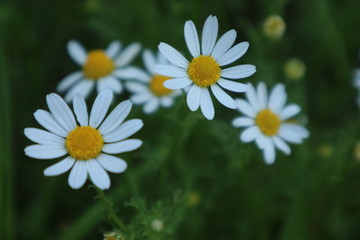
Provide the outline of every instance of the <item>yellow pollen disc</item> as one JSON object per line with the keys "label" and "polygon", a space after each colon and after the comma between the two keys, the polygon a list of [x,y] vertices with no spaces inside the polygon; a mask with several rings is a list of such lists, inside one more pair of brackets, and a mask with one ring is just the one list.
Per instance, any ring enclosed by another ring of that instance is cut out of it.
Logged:
{"label": "yellow pollen disc", "polygon": [[100,153],[104,144],[103,138],[98,129],[88,126],[82,126],[80,127],[78,126],[68,134],[65,142],[66,148],[72,157],[78,160],[88,160],[97,157]]}
{"label": "yellow pollen disc", "polygon": [[86,78],[95,80],[102,77],[109,75],[114,69],[114,64],[112,60],[105,54],[103,50],[93,50],[88,53],[86,61],[84,65],[83,66],[83,72]]}
{"label": "yellow pollen disc", "polygon": [[170,79],[169,77],[161,75],[154,75],[151,80],[150,83],[150,89],[152,92],[154,94],[158,96],[162,96],[170,94],[173,90],[166,88],[163,84],[166,80]]}
{"label": "yellow pollen disc", "polygon": [[270,110],[268,109],[264,109],[266,110],[263,110],[259,113],[258,114],[255,120],[256,123],[260,129],[262,133],[268,136],[272,136],[277,134],[281,124],[281,121],[278,116]]}
{"label": "yellow pollen disc", "polygon": [[213,57],[209,56],[200,55],[199,57],[193,58],[191,62],[188,67],[188,74],[190,79],[197,85],[201,87],[208,87],[216,83],[220,77],[220,75],[221,71],[220,66]]}

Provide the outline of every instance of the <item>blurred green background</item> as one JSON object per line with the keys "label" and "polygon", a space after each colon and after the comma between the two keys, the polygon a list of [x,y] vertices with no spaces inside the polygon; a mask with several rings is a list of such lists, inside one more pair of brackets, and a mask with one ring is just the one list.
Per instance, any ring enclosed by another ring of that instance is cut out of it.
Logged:
{"label": "blurred green background", "polygon": [[[121,155],[130,165],[122,175],[111,174],[112,188],[105,193],[114,201],[114,208],[127,225],[131,226],[137,239],[184,239],[189,240],[278,239],[291,240],[314,239],[360,239],[360,160],[353,156],[360,132],[359,110],[355,103],[357,92],[351,85],[352,71],[360,66],[358,51],[360,47],[360,0],[305,0],[301,1],[287,0],[182,0],[174,1],[156,0],[102,1],[98,0],[76,1],[64,0],[44,1],[1,0],[0,5],[0,193],[0,239],[102,239],[102,234],[113,229],[94,190],[85,186],[79,190],[72,190],[67,183],[67,174],[56,177],[44,177],[42,171],[54,162],[31,159],[24,155],[23,148],[32,143],[22,135],[24,127],[39,127],[32,115],[38,108],[47,109],[45,95],[53,91],[61,79],[78,68],[67,54],[66,45],[69,40],[78,39],[88,50],[104,48],[113,40],[119,40],[126,45],[136,41],[146,48],[156,50],[159,42],[166,42],[188,55],[183,34],[185,20],[193,20],[199,32],[205,20],[211,13],[219,19],[219,35],[233,28],[239,33],[236,42],[247,41],[251,44],[248,52],[237,64],[247,63],[256,65],[257,73],[244,80],[254,83],[264,80],[270,87],[279,82],[286,84],[289,101],[300,104],[304,120],[311,135],[301,146],[292,146],[292,154],[288,157],[277,151],[277,161],[271,166],[264,164],[260,151],[252,144],[242,144],[239,140],[239,130],[232,127],[230,123],[239,114],[215,103],[216,115],[213,121],[206,121],[199,112],[192,113],[187,109],[184,98],[179,98],[173,108],[160,110],[154,115],[145,116],[139,107],[134,107],[130,118],[143,118],[145,126],[136,136],[144,141],[144,145],[135,152]],[[286,21],[286,32],[280,40],[267,39],[262,30],[263,23],[270,14],[278,14]],[[293,57],[301,59],[306,65],[306,75],[295,82],[284,75],[284,64]],[[163,222],[162,230],[154,228],[153,224],[156,219]],[[134,64],[142,67],[141,57],[137,56]],[[118,96],[117,102],[128,98],[128,93]]]}

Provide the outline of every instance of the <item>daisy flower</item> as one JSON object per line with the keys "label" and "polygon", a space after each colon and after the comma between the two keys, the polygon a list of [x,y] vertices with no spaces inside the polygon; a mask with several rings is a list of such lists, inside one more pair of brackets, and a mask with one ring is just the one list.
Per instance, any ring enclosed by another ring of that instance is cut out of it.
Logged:
{"label": "daisy flower", "polygon": [[115,93],[121,93],[123,88],[120,79],[122,79],[132,67],[127,66],[138,53],[140,49],[140,43],[134,43],[130,45],[122,51],[120,52],[121,45],[119,41],[114,41],[104,50],[94,50],[87,52],[79,42],[73,40],[68,43],[67,48],[68,52],[71,57],[82,69],[67,76],[58,84],[57,91],[61,93],[67,91],[65,95],[65,100],[69,103],[76,94],[80,94],[85,98],[87,97],[95,85],[97,89],[98,93],[105,88],[110,88]]}
{"label": "daisy flower", "polygon": [[25,154],[30,157],[38,159],[46,159],[63,158],[62,160],[44,170],[44,176],[54,176],[62,174],[71,169],[68,179],[68,182],[71,188],[78,189],[84,185],[88,176],[95,185],[101,189],[108,189],[110,186],[110,179],[107,171],[115,173],[122,173],[127,167],[126,162],[120,158],[111,155],[132,151],[138,148],[142,145],[142,141],[138,139],[126,139],[142,128],[143,122],[139,119],[134,119],[123,122],[130,112],[132,105],[129,100],[119,103],[113,111],[105,118],[107,112],[112,101],[113,93],[109,88],[101,91],[95,100],[89,117],[87,107],[83,97],[77,93],[73,99],[73,105],[75,116],[70,108],[60,96],[54,93],[47,95],[46,99],[50,112],[43,110],[37,110],[34,114],[35,118],[46,130],[35,128],[26,128],[23,133],[31,140],[37,144],[25,147]]}
{"label": "daisy flower", "polygon": [[239,65],[223,69],[223,67],[234,62],[244,55],[249,46],[249,42],[242,42],[232,47],[236,37],[236,30],[227,31],[216,43],[218,31],[218,22],[216,17],[210,15],[205,22],[202,33],[201,50],[200,47],[199,38],[194,23],[190,21],[185,22],[184,32],[186,44],[193,58],[189,61],[175,49],[166,43],[159,43],[159,51],[175,66],[169,65],[157,65],[154,70],[160,74],[173,78],[164,82],[164,86],[170,89],[181,89],[191,87],[187,94],[187,105],[191,111],[195,111],[200,107],[203,114],[209,120],[213,119],[215,112],[211,97],[209,91],[210,88],[216,99],[225,106],[232,109],[236,109],[236,104],[233,98],[228,95],[222,88],[235,92],[245,92],[249,87],[245,84],[233,81],[231,79],[238,79],[247,77],[252,75],[256,70],[255,66],[246,64],[244,65]]}
{"label": "daisy flower", "polygon": [[125,83],[125,87],[132,93],[131,99],[134,104],[144,104],[143,111],[148,114],[155,112],[160,106],[165,107],[170,107],[173,103],[173,98],[181,94],[181,92],[166,88],[163,84],[166,80],[170,79],[169,77],[157,74],[154,71],[154,66],[157,64],[171,64],[158,52],[156,56],[149,50],[145,50],[143,53],[143,61],[146,68],[147,72],[137,68],[137,71],[133,71],[132,79],[139,81],[137,82],[134,81]]}
{"label": "daisy flower", "polygon": [[300,112],[300,107],[296,104],[290,104],[285,106],[287,98],[284,85],[278,84],[274,87],[268,99],[267,89],[265,83],[260,83],[256,89],[249,83],[249,89],[246,93],[247,101],[240,99],[236,99],[239,111],[245,115],[234,119],[232,123],[234,127],[242,127],[247,128],[241,133],[240,137],[241,141],[246,142],[255,141],[258,146],[263,152],[264,158],[266,163],[271,164],[275,161],[275,149],[277,148],[289,156],[291,150],[286,142],[300,144],[303,140],[309,136],[309,132],[304,127],[288,120]]}

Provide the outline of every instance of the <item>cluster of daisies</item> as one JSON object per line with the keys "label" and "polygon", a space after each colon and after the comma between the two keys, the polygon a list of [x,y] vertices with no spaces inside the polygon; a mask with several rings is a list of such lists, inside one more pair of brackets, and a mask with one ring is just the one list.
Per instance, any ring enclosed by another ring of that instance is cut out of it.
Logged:
{"label": "cluster of daisies", "polygon": [[[226,107],[232,109],[237,109],[242,115],[234,119],[232,125],[244,128],[240,136],[241,141],[246,142],[254,141],[262,151],[266,163],[270,164],[274,162],[276,148],[287,154],[291,154],[288,143],[301,143],[309,134],[307,130],[291,119],[301,111],[297,104],[286,104],[287,96],[283,84],[276,85],[269,94],[266,85],[260,82],[256,88],[252,84],[242,83],[237,80],[253,75],[256,71],[255,65],[246,64],[227,67],[244,55],[249,47],[249,42],[242,42],[235,45],[236,31],[232,30],[225,33],[218,39],[218,19],[214,16],[209,16],[202,27],[201,42],[193,21],[186,21],[184,29],[185,41],[191,57],[187,59],[175,48],[165,43],[159,43],[159,52],[154,54],[149,50],[144,50],[142,54],[144,69],[129,65],[141,50],[140,43],[134,43],[122,49],[120,42],[114,41],[104,50],[94,50],[87,52],[77,41],[69,41],[68,46],[69,55],[82,69],[67,76],[59,83],[57,90],[64,98],[54,93],[47,95],[46,99],[49,110],[37,110],[34,114],[36,120],[45,130],[34,128],[26,128],[24,132],[29,139],[36,143],[25,148],[25,154],[30,157],[40,159],[59,159],[59,161],[44,170],[45,176],[53,176],[62,174],[70,170],[68,181],[71,188],[78,189],[84,185],[88,177],[99,189],[109,189],[111,181],[107,172],[122,173],[127,167],[127,163],[116,154],[136,150],[142,145],[142,140],[129,138],[143,127],[142,119],[133,119],[125,121],[131,110],[133,104],[142,105],[145,113],[153,113],[160,107],[170,107],[177,96],[186,95],[186,102],[191,112],[200,109],[205,118],[211,120],[215,115],[213,97]],[[124,88],[131,94],[130,100],[122,101],[107,115],[113,100],[113,94],[121,94]],[[89,114],[85,100],[95,87],[98,94],[92,106]],[[246,99],[231,97],[225,90],[237,93],[245,93]],[[67,104],[72,104],[72,108]]]}

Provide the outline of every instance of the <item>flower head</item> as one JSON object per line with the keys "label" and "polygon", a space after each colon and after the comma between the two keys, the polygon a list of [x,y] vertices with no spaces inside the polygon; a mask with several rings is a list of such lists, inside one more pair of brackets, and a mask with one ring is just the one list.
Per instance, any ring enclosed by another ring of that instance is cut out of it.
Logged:
{"label": "flower head", "polygon": [[164,226],[164,224],[162,220],[158,219],[154,219],[151,223],[151,226],[154,231],[159,232],[163,230]]}
{"label": "flower head", "polygon": [[115,231],[108,233],[104,234],[104,238],[102,239],[107,240],[125,240],[125,239],[122,234],[116,231]]}
{"label": "flower head", "polygon": [[199,38],[193,21],[187,21],[184,28],[185,40],[188,48],[193,58],[189,61],[175,49],[166,43],[160,43],[159,48],[160,52],[174,65],[168,65],[160,64],[155,67],[155,71],[160,74],[173,78],[164,82],[164,86],[170,89],[181,89],[191,87],[187,94],[187,104],[191,111],[195,111],[200,107],[202,112],[207,119],[213,119],[215,112],[209,90],[209,87],[217,100],[225,106],[232,109],[236,109],[236,104],[233,98],[228,95],[222,88],[235,92],[245,92],[249,87],[245,84],[233,81],[232,79],[238,79],[250,76],[256,71],[255,66],[246,64],[231,67],[223,69],[223,67],[234,62],[244,55],[249,46],[249,42],[242,42],[232,47],[236,37],[236,30],[227,31],[217,42],[218,26],[218,22],[216,16],[209,16],[206,21],[203,28],[202,35],[201,50],[200,47]]}
{"label": "flower head", "polygon": [[[166,80],[170,79],[169,77],[158,74],[154,72],[154,68],[155,64],[171,64],[158,52],[156,56],[149,50],[145,50],[143,53],[143,61],[146,68],[146,72],[140,69],[133,69],[131,79],[136,81],[129,81],[125,83],[125,87],[132,93],[131,99],[134,104],[144,104],[143,111],[148,114],[155,112],[160,106],[165,107],[170,107],[173,103],[173,99],[181,94],[181,92],[177,90],[173,90],[165,87],[163,84]],[[128,76],[130,77],[130,72]]]}
{"label": "flower head", "polygon": [[297,124],[291,122],[288,120],[298,114],[301,110],[299,106],[295,104],[290,104],[285,106],[287,97],[284,86],[281,84],[275,85],[268,99],[267,89],[265,83],[260,83],[256,89],[249,83],[249,89],[246,93],[247,101],[240,99],[236,99],[239,111],[245,115],[234,119],[232,124],[236,127],[242,127],[247,128],[241,133],[240,137],[241,141],[246,142],[255,141],[258,146],[263,152],[266,163],[271,164],[275,161],[275,147],[287,154],[290,154],[291,150],[286,142],[300,144],[303,140],[309,136],[308,131],[303,127]]}
{"label": "flower head", "polygon": [[358,142],[355,144],[354,151],[354,156],[356,161],[360,162],[360,142]]}
{"label": "flower head", "polygon": [[46,130],[35,128],[25,128],[24,133],[29,139],[37,144],[25,147],[25,154],[30,157],[38,159],[48,159],[63,158],[62,160],[44,170],[44,176],[54,176],[62,174],[72,169],[69,175],[68,182],[71,187],[75,189],[81,188],[85,183],[88,175],[93,183],[100,189],[108,189],[110,186],[110,179],[106,171],[117,173],[123,172],[127,167],[126,162],[120,158],[112,155],[135,150],[142,145],[142,141],[138,139],[126,139],[142,128],[143,124],[142,120],[138,119],[134,119],[123,122],[131,110],[132,105],[129,100],[119,103],[113,111],[105,118],[107,112],[112,101],[113,93],[109,88],[101,91],[95,100],[89,117],[86,104],[83,98],[78,93],[73,99],[73,105],[75,116],[72,111],[62,98],[54,93],[49,94],[46,99],[50,112],[43,110],[37,110],[34,114],[35,118]]}
{"label": "flower head", "polygon": [[306,71],[306,67],[303,61],[297,58],[291,58],[293,59],[289,59],[285,64],[284,68],[284,72],[287,78],[291,80],[298,80],[302,78],[305,75]]}
{"label": "flower head", "polygon": [[280,39],[283,35],[285,31],[286,27],[286,25],[282,17],[277,15],[270,15],[265,21],[263,25],[263,30],[265,35],[270,38],[275,39]]}
{"label": "flower head", "polygon": [[123,88],[120,79],[122,79],[132,67],[127,66],[134,57],[136,56],[140,49],[140,44],[134,43],[130,45],[122,51],[120,51],[121,45],[119,41],[114,41],[104,50],[94,50],[87,52],[86,51],[81,44],[76,41],[69,41],[67,48],[69,54],[78,65],[82,67],[81,70],[70,74],[62,80],[57,87],[57,91],[62,92],[67,91],[65,98],[66,102],[71,102],[73,98],[76,94],[81,94],[85,99],[89,94],[95,85],[98,92],[106,88],[110,88],[115,93],[121,93]]}

